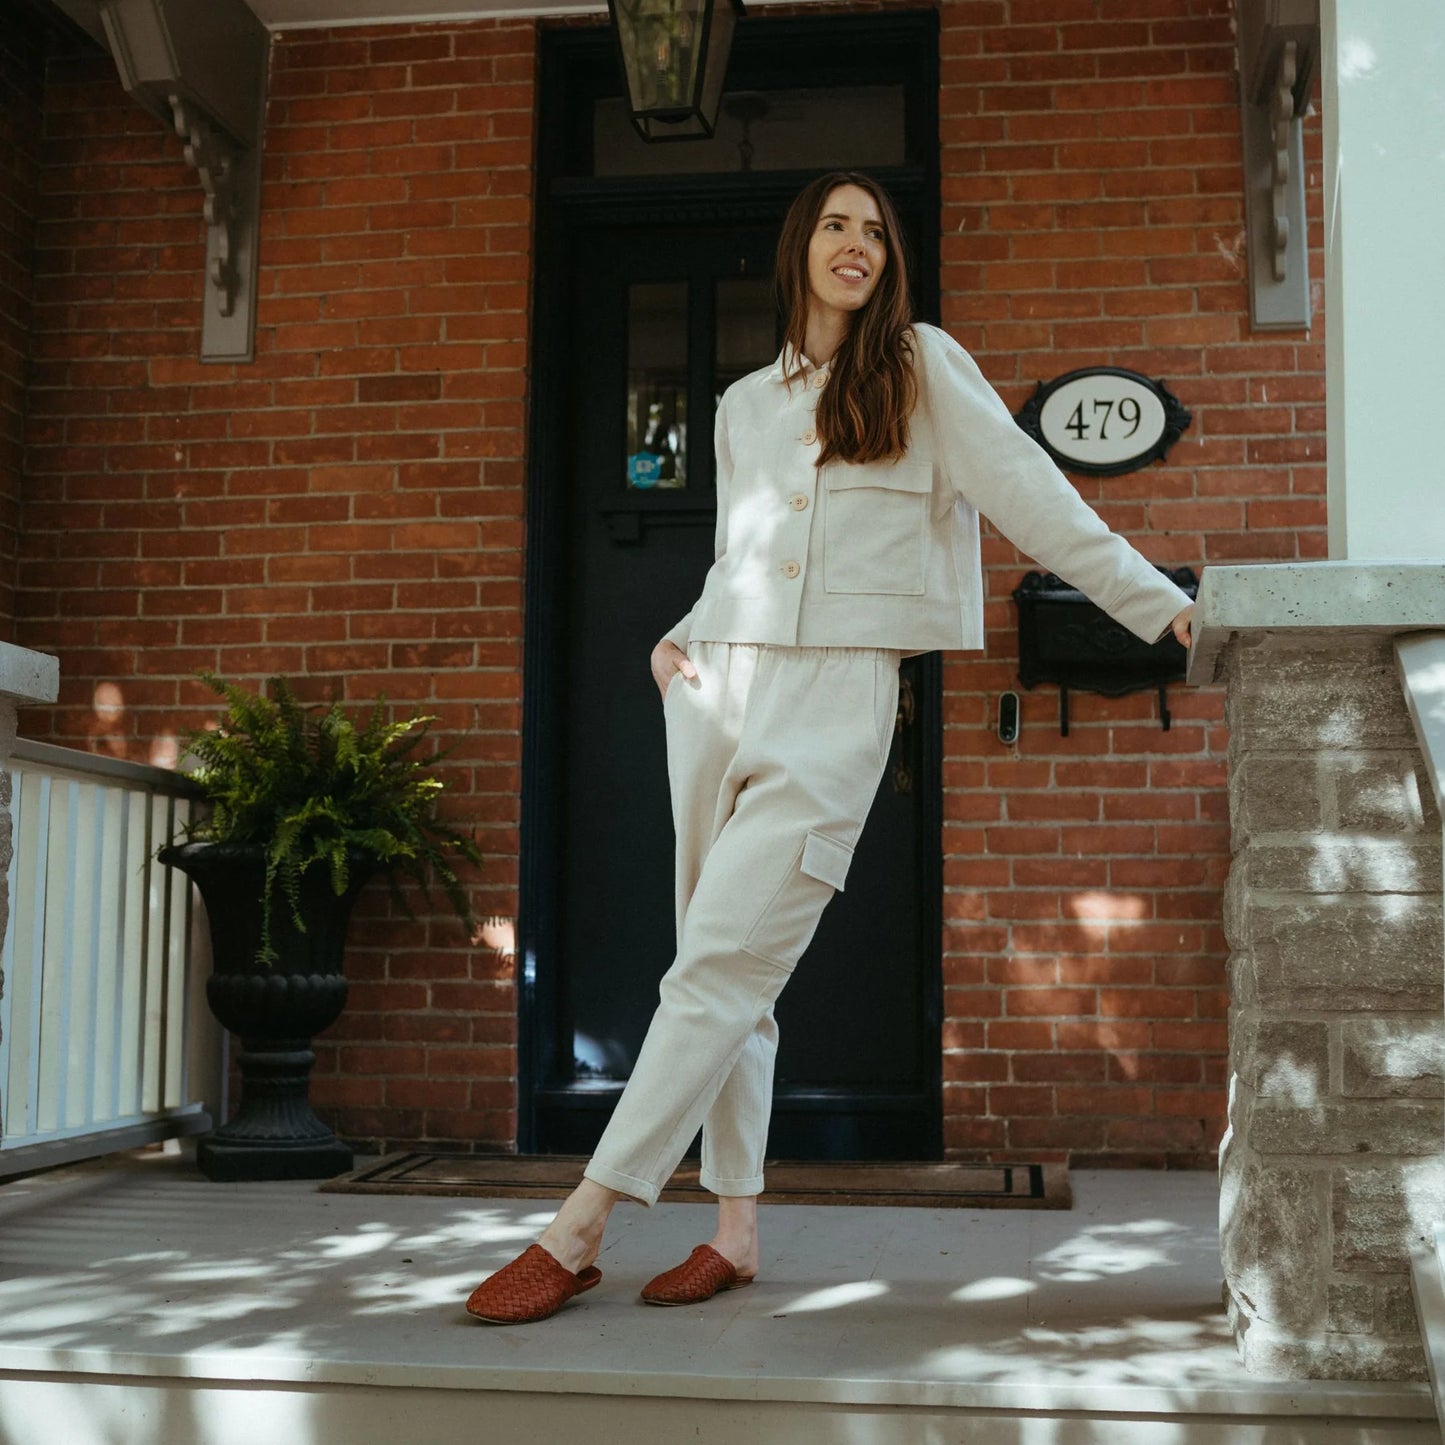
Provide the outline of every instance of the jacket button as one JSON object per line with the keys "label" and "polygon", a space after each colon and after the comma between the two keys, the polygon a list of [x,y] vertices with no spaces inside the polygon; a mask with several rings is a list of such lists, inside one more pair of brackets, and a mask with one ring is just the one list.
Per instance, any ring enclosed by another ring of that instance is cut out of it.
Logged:
{"label": "jacket button", "polygon": [[790,560],[782,565],[781,569],[785,576],[792,578],[796,577],[801,569],[799,565],[796,561]]}
{"label": "jacket button", "polygon": [[804,510],[808,507],[809,503],[808,497],[802,493],[795,493],[788,499],[793,510],[798,511]]}
{"label": "jacket button", "polygon": [[803,443],[811,445],[817,440],[815,429],[810,428],[804,432],[801,439]]}

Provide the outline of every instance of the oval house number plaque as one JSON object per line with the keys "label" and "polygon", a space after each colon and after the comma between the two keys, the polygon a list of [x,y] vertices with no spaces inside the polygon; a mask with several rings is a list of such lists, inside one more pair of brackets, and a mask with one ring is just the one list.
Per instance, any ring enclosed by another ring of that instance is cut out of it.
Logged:
{"label": "oval house number plaque", "polygon": [[1160,381],[1132,371],[1107,366],[1075,370],[1039,386],[1015,417],[1020,426],[1042,444],[1061,468],[1097,475],[1115,475],[1139,469],[1164,455],[1191,422],[1191,415]]}

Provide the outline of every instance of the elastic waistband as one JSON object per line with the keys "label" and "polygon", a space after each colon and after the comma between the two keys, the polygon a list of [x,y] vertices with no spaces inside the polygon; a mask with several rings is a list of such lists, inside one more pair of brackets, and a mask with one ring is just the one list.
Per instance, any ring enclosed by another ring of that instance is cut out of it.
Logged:
{"label": "elastic waistband", "polygon": [[717,640],[700,640],[695,645],[703,645],[753,650],[760,653],[769,652],[781,655],[827,657],[880,657],[897,660],[903,655],[900,648],[872,646],[799,645]]}

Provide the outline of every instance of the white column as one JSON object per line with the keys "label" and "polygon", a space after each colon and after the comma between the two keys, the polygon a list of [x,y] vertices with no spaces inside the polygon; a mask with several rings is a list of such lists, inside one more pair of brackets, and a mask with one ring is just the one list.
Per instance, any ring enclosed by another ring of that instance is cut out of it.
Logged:
{"label": "white column", "polygon": [[1432,0],[1321,0],[1321,59],[1324,119],[1329,557],[1336,559],[1445,559],[1445,2]]}

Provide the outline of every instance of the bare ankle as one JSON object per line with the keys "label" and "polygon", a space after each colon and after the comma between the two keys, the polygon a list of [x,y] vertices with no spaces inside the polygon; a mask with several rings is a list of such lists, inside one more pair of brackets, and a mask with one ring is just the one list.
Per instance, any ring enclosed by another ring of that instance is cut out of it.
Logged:
{"label": "bare ankle", "polygon": [[757,1204],[757,1196],[718,1196],[719,1209],[717,1230],[712,1245],[743,1273],[750,1275],[756,1272],[759,1258]]}
{"label": "bare ankle", "polygon": [[552,1220],[543,1231],[538,1241],[563,1264],[575,1270],[592,1263],[599,1250],[610,1212],[620,1195],[585,1178],[580,1185],[565,1199]]}
{"label": "bare ankle", "polygon": [[757,1196],[718,1196],[718,1228],[720,1233],[745,1236],[757,1234]]}

